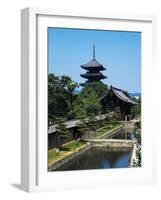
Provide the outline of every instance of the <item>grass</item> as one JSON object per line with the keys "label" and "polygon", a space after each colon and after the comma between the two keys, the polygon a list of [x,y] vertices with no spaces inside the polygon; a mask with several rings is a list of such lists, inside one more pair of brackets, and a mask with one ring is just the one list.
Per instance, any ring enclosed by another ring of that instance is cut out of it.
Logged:
{"label": "grass", "polygon": [[72,141],[70,142],[69,142],[63,145],[62,150],[67,151],[72,151],[76,149],[81,146],[82,146],[82,143],[80,142]]}
{"label": "grass", "polygon": [[108,132],[120,126],[120,124],[110,124],[112,125],[108,125],[97,130],[96,133],[96,137],[99,138],[106,134],[106,132],[108,136]]}
{"label": "grass", "polygon": [[56,159],[58,153],[56,153],[56,149],[55,148],[53,149],[48,151],[48,162],[52,162],[51,161]]}
{"label": "grass", "polygon": [[70,142],[69,142],[63,145],[60,151],[58,152],[57,153],[55,148],[54,148],[48,151],[48,163],[52,163],[53,162],[61,159],[70,154],[74,152],[78,149],[84,146],[85,145],[80,142],[72,141]]}

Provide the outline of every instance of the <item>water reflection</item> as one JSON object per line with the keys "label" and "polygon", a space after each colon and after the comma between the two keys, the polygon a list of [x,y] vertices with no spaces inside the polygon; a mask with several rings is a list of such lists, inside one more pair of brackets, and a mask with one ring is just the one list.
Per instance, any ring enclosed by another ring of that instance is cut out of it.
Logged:
{"label": "water reflection", "polygon": [[83,154],[74,159],[56,170],[56,171],[71,170],[76,170],[95,169],[99,169],[118,168],[127,168],[128,166],[131,153],[131,150],[125,151],[126,152],[119,151],[115,151],[115,152],[107,150],[108,149],[102,148],[98,148],[94,147],[92,148]]}

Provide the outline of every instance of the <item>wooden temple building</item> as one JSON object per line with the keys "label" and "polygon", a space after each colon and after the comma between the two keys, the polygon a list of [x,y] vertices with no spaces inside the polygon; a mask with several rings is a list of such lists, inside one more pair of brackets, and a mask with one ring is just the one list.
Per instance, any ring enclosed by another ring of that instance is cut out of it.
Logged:
{"label": "wooden temple building", "polygon": [[135,102],[129,97],[120,89],[116,88],[112,86],[110,86],[110,88],[100,100],[102,105],[102,107],[104,112],[115,111],[118,115],[121,121],[122,120],[128,121],[132,119],[131,110],[132,106],[136,105],[137,103]]}
{"label": "wooden temple building", "polygon": [[79,85],[84,86],[89,83],[94,82],[99,82],[101,80],[106,78],[106,76],[102,75],[104,74],[100,72],[105,70],[107,69],[103,67],[103,65],[98,62],[95,57],[95,45],[93,45],[93,59],[87,63],[80,66],[87,71],[85,74],[81,74],[80,76],[86,79],[87,79],[85,83],[82,83]]}

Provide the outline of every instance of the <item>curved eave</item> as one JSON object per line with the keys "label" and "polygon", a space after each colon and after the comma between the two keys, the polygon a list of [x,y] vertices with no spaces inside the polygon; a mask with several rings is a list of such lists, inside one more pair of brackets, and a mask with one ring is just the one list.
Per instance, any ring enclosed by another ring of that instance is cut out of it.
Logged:
{"label": "curved eave", "polygon": [[101,79],[106,79],[107,77],[103,75],[103,78]]}
{"label": "curved eave", "polygon": [[80,66],[89,67],[103,67],[103,65],[98,62],[94,57],[93,59],[89,61],[89,62],[82,65]]}
{"label": "curved eave", "polygon": [[127,103],[130,104],[134,105],[138,103],[135,102],[126,95],[121,91],[118,91],[114,89],[112,89],[114,93],[118,98]]}
{"label": "curved eave", "polygon": [[80,86],[84,87],[86,84],[87,83],[80,83]]}
{"label": "curved eave", "polygon": [[96,70],[96,69],[100,71],[103,71],[107,69],[102,66],[87,66],[81,65],[82,68],[86,70]]}
{"label": "curved eave", "polygon": [[107,90],[107,91],[103,97],[99,99],[101,100],[99,101],[103,101],[105,97],[107,97],[111,90],[112,90],[113,93],[121,100],[129,104],[133,105],[137,105],[137,103],[131,99],[126,95],[125,95],[121,89],[116,88],[112,86],[111,86],[109,90]]}
{"label": "curved eave", "polygon": [[79,75],[84,78],[88,78],[86,79],[92,78],[96,78],[103,79],[108,78],[102,74],[98,75],[100,74],[96,75],[92,75],[84,74]]}

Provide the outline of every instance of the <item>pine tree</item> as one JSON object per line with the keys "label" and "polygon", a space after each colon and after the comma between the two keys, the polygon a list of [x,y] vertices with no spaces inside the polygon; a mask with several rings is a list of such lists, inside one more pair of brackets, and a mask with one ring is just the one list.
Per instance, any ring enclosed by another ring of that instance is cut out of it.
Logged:
{"label": "pine tree", "polygon": [[88,121],[88,126],[90,130],[90,132],[95,133],[91,136],[93,137],[96,137],[97,121],[94,115],[91,115]]}
{"label": "pine tree", "polygon": [[60,139],[60,147],[61,149],[64,142],[64,140],[68,137],[69,133],[69,130],[68,132],[67,127],[65,123],[65,119],[63,118],[57,118],[56,121],[56,131]]}
{"label": "pine tree", "polygon": [[85,116],[82,116],[79,118],[80,122],[78,124],[78,130],[77,128],[78,133],[78,137],[81,138],[89,132],[89,129],[87,125],[87,120],[86,122]]}

